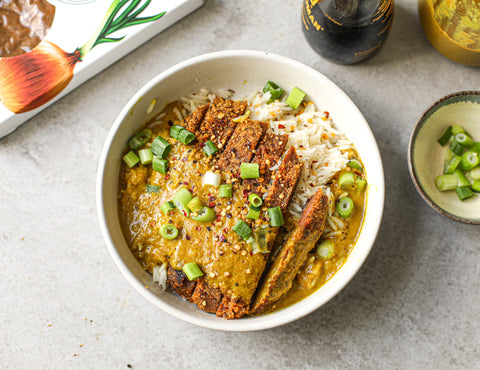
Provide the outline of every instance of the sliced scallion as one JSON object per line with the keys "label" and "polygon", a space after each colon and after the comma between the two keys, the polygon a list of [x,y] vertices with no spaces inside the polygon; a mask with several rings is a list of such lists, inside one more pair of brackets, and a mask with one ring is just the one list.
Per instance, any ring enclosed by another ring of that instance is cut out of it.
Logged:
{"label": "sliced scallion", "polygon": [[224,198],[231,198],[233,194],[233,185],[231,184],[221,184],[219,190],[219,197]]}
{"label": "sliced scallion", "polygon": [[233,226],[232,230],[235,232],[244,239],[246,240],[252,234],[252,230],[244,221],[240,220]]}
{"label": "sliced scallion", "polygon": [[259,164],[257,163],[241,163],[240,170],[242,179],[247,179],[258,178],[260,177],[259,168]]}
{"label": "sliced scallion", "polygon": [[367,185],[367,181],[364,177],[356,175],[355,178],[356,185],[356,189],[358,193],[363,193],[365,190]]}
{"label": "sliced scallion", "polygon": [[132,151],[131,151],[127,153],[127,154],[123,156],[123,160],[127,165],[130,168],[134,167],[140,160],[140,158]]}
{"label": "sliced scallion", "polygon": [[441,145],[443,146],[447,144],[450,139],[450,138],[452,135],[452,126],[448,126],[442,134],[438,139],[437,142]]}
{"label": "sliced scallion", "polygon": [[465,176],[463,172],[457,169],[453,173],[453,175],[455,175],[457,179],[457,186],[460,187],[466,186],[470,186],[470,182],[469,181]]}
{"label": "sliced scallion", "polygon": [[444,170],[444,174],[451,174],[455,171],[462,160],[462,157],[458,155],[454,155],[450,160],[446,166]]}
{"label": "sliced scallion", "polygon": [[175,138],[173,139],[178,139],[178,136],[181,131],[185,129],[185,128],[179,125],[173,125],[170,129],[170,137]]}
{"label": "sliced scallion", "polygon": [[465,147],[470,147],[474,145],[474,141],[473,140],[470,136],[465,133],[459,133],[455,135],[455,141]]}
{"label": "sliced scallion", "polygon": [[435,180],[435,184],[438,190],[442,191],[453,190],[458,186],[458,180],[456,176],[452,174],[443,174],[445,175],[438,176]]}
{"label": "sliced scallion", "polygon": [[260,212],[260,208],[254,207],[255,206],[250,206],[246,217],[250,219],[255,219],[255,220],[259,218]]}
{"label": "sliced scallion", "polygon": [[460,186],[456,188],[455,191],[459,199],[462,201],[472,197],[473,195],[473,193],[469,186]]}
{"label": "sliced scallion", "polygon": [[173,225],[168,223],[166,224],[165,224],[160,227],[160,235],[164,238],[168,240],[172,240],[176,238],[178,235],[178,229]]}
{"label": "sliced scallion", "polygon": [[195,135],[191,132],[185,129],[181,131],[180,131],[178,135],[178,139],[181,143],[189,145],[195,138]]}
{"label": "sliced scallion", "polygon": [[192,219],[199,222],[210,222],[214,220],[216,215],[214,211],[210,208],[205,206],[202,206],[200,210],[196,212],[197,216],[191,216]]}
{"label": "sliced scallion", "polygon": [[329,239],[326,239],[318,245],[316,251],[317,255],[323,259],[329,259],[333,257],[334,251],[335,250],[333,241]]}
{"label": "sliced scallion", "polygon": [[472,169],[468,172],[468,176],[473,180],[475,181],[480,180],[480,166],[478,166]]}
{"label": "sliced scallion", "polygon": [[277,206],[278,207],[268,208],[268,213],[270,221],[270,225],[274,227],[284,226],[284,221],[281,209]]}
{"label": "sliced scallion", "polygon": [[254,193],[251,193],[248,198],[251,205],[255,207],[260,207],[263,203],[263,202],[262,198],[258,195]]}
{"label": "sliced scallion", "polygon": [[267,102],[268,105],[278,99],[280,99],[284,92],[284,90],[276,84],[274,82],[268,81],[267,82],[264,87],[263,90],[264,93],[270,93],[270,98]]}
{"label": "sliced scallion", "polygon": [[473,181],[472,186],[471,184],[471,189],[476,192],[480,192],[480,180],[477,180]]}
{"label": "sliced scallion", "polygon": [[164,175],[166,175],[168,166],[168,161],[157,156],[154,156],[153,160],[152,161],[152,169],[163,174]]}
{"label": "sliced scallion", "polygon": [[132,150],[136,150],[140,148],[147,143],[150,139],[152,135],[152,131],[148,129],[144,129],[139,132],[132,137],[129,141],[129,145]]}
{"label": "sliced scallion", "polygon": [[187,205],[189,209],[193,212],[199,212],[203,205],[199,197],[194,197],[189,201]]}
{"label": "sliced scallion", "polygon": [[203,276],[204,274],[197,264],[195,262],[191,262],[186,264],[182,267],[182,271],[186,274],[187,278],[191,281],[195,280]]}
{"label": "sliced scallion", "polygon": [[354,209],[354,203],[353,201],[350,197],[346,196],[339,199],[336,207],[339,214],[342,218],[346,218],[350,217]]}
{"label": "sliced scallion", "polygon": [[452,152],[453,152],[457,155],[462,155],[464,148],[464,146],[454,140],[450,143],[449,147]]}
{"label": "sliced scallion", "polygon": [[469,149],[471,150],[479,154],[480,154],[480,142],[475,142],[473,146]]}
{"label": "sliced scallion", "polygon": [[353,169],[355,169],[363,173],[363,167],[360,162],[356,159],[353,159],[348,162],[347,161],[347,166]]}
{"label": "sliced scallion", "polygon": [[347,171],[348,172],[343,172],[339,175],[338,182],[339,187],[344,190],[352,190],[355,185],[355,175],[353,172]]}
{"label": "sliced scallion", "polygon": [[221,176],[211,171],[207,171],[204,176],[203,175],[202,181],[204,185],[211,185],[217,187],[220,185],[221,180]]}
{"label": "sliced scallion", "polygon": [[169,153],[171,149],[171,144],[160,136],[157,136],[152,143],[151,148],[152,151],[154,155],[159,156],[161,159],[165,159]]}
{"label": "sliced scallion", "polygon": [[206,156],[211,156],[218,152],[218,149],[214,142],[210,140],[208,140],[204,145],[202,149]]}
{"label": "sliced scallion", "polygon": [[173,202],[171,201],[167,201],[161,205],[161,211],[165,214],[166,214],[172,210],[175,209],[175,206]]}
{"label": "sliced scallion", "polygon": [[288,97],[286,101],[287,104],[294,109],[296,109],[299,107],[303,100],[306,95],[306,93],[296,87],[294,87]]}
{"label": "sliced scallion", "polygon": [[147,184],[146,187],[146,192],[149,193],[157,193],[159,192],[161,188],[159,186],[150,184]]}
{"label": "sliced scallion", "polygon": [[452,135],[455,135],[459,133],[465,133],[465,131],[462,126],[458,125],[453,125],[452,128]]}
{"label": "sliced scallion", "polygon": [[139,150],[138,154],[142,165],[147,165],[151,163],[153,159],[153,153],[150,148],[145,148],[140,150]]}
{"label": "sliced scallion", "polygon": [[461,158],[460,169],[464,171],[468,171],[479,165],[480,161],[480,157],[479,154],[473,151],[468,150],[464,153],[463,154]]}
{"label": "sliced scallion", "polygon": [[187,205],[193,198],[193,196],[187,188],[181,188],[175,195],[173,199],[173,201],[177,209],[178,209],[183,213],[186,218],[190,215],[190,211]]}

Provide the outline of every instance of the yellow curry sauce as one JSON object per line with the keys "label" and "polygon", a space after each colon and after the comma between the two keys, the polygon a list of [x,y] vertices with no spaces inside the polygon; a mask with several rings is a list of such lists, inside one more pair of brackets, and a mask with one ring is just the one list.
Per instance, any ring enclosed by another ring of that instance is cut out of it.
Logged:
{"label": "yellow curry sauce", "polygon": [[[132,168],[122,163],[120,178],[119,215],[126,241],[137,259],[147,271],[152,272],[154,266],[166,263],[179,271],[185,263],[196,262],[205,275],[205,282],[212,287],[219,288],[225,293],[236,298],[244,298],[249,301],[258,281],[265,262],[265,256],[261,253],[254,254],[250,245],[238,236],[232,229],[239,219],[251,224],[251,220],[245,217],[248,211],[248,200],[244,195],[242,184],[227,174],[221,173],[222,183],[233,183],[233,198],[220,198],[216,187],[202,184],[202,177],[208,171],[215,171],[213,165],[199,147],[192,145],[185,145],[170,137],[168,121],[174,122],[178,119],[172,109],[180,104],[174,101],[165,108],[163,122],[149,127],[153,132],[151,140],[145,147],[149,147],[154,138],[160,135],[172,145],[168,158],[168,167],[167,176],[155,171],[149,166],[138,165]],[[355,202],[355,213],[346,221],[347,226],[342,234],[334,238],[335,254],[330,260],[324,260],[317,255],[314,250],[309,254],[292,287],[285,297],[271,309],[275,310],[290,305],[306,297],[325,283],[343,264],[354,245],[362,224],[365,199],[365,194],[348,194]],[[215,211],[216,217],[213,222],[199,222],[185,216],[178,210],[164,214],[159,210],[162,204],[171,200],[182,187],[186,187],[194,196],[198,196],[202,203]],[[160,226],[171,222],[179,231],[178,237],[172,241],[162,237],[159,232]],[[294,228],[296,220],[286,215],[283,235]],[[336,195],[346,192],[337,187],[334,179],[330,189]],[[160,186],[159,192],[146,192],[147,184]],[[262,209],[261,219],[266,220],[266,209]],[[277,240],[279,245],[283,239],[280,234]]]}

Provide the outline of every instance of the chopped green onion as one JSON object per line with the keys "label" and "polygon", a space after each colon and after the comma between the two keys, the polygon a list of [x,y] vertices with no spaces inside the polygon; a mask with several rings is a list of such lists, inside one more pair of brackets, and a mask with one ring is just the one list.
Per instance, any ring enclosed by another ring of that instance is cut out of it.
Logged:
{"label": "chopped green onion", "polygon": [[174,225],[167,223],[168,224],[163,224],[160,228],[160,235],[164,238],[168,240],[172,240],[176,238],[178,235],[178,230]]}
{"label": "chopped green onion", "polygon": [[195,135],[191,132],[185,129],[181,131],[180,132],[178,135],[178,139],[181,143],[189,145],[195,138]]}
{"label": "chopped green onion", "polygon": [[145,148],[140,150],[139,150],[138,154],[142,165],[147,165],[151,163],[153,159],[153,154],[150,148]]}
{"label": "chopped green onion", "polygon": [[192,281],[201,277],[204,275],[202,271],[199,267],[195,262],[191,262],[186,264],[182,267],[182,270],[186,275],[189,280]]}
{"label": "chopped green onion", "polygon": [[132,150],[136,150],[140,148],[147,143],[150,139],[152,135],[152,131],[148,129],[144,129],[139,132],[132,137],[129,141],[129,145]]}
{"label": "chopped green onion", "polygon": [[211,156],[218,152],[218,149],[214,142],[210,140],[208,140],[204,145],[202,149],[206,156]]}
{"label": "chopped green onion", "polygon": [[173,202],[171,201],[167,201],[161,205],[161,211],[165,214],[166,214],[170,211],[176,208]]}
{"label": "chopped green onion", "polygon": [[123,160],[127,165],[130,168],[134,167],[140,160],[140,158],[132,151],[130,151],[130,152],[123,156]]}
{"label": "chopped green onion", "polygon": [[250,206],[246,217],[250,219],[255,219],[255,220],[259,218],[260,213],[260,209],[256,207],[252,206]]}
{"label": "chopped green onion", "polygon": [[161,174],[166,175],[168,166],[168,161],[157,156],[154,156],[153,160],[152,161],[152,166],[153,170],[154,170],[161,173]]}
{"label": "chopped green onion", "polygon": [[175,138],[173,139],[178,139],[178,136],[181,131],[185,130],[185,128],[179,125],[173,125],[170,129],[170,137]]}
{"label": "chopped green onion", "polygon": [[192,219],[199,222],[210,222],[214,220],[215,218],[215,213],[211,208],[204,206],[203,205],[199,211],[198,211],[196,216],[191,216]]}
{"label": "chopped green onion", "polygon": [[459,125],[453,125],[452,128],[452,135],[454,135],[454,136],[459,133],[465,133],[465,130]]}
{"label": "chopped green onion", "polygon": [[284,90],[276,84],[274,82],[268,81],[267,82],[264,87],[263,90],[264,93],[270,93],[270,98],[267,102],[268,105],[278,99],[280,99],[284,92]]}
{"label": "chopped green onion", "polygon": [[316,250],[317,255],[323,259],[328,259],[332,258],[335,249],[334,244],[331,239],[327,239],[325,240],[319,244]]}
{"label": "chopped green onion", "polygon": [[251,113],[250,109],[249,111],[248,109],[243,115],[236,117],[233,119],[232,120],[233,122],[242,123],[248,118]]}
{"label": "chopped green onion", "polygon": [[146,187],[146,192],[149,193],[157,193],[159,192],[161,188],[159,186],[155,185],[147,184]]}
{"label": "chopped green onion", "polygon": [[199,212],[203,205],[199,197],[194,197],[188,202],[187,207],[193,212]]}
{"label": "chopped green onion", "polygon": [[202,181],[204,185],[211,185],[217,187],[219,186],[221,181],[221,177],[220,175],[210,171],[207,171],[203,177]]}
{"label": "chopped green onion", "polygon": [[268,213],[270,220],[270,225],[275,227],[284,225],[284,221],[281,209],[277,206],[278,207],[268,208]]}
{"label": "chopped green onion", "polygon": [[364,177],[356,175],[355,177],[356,187],[358,193],[362,193],[364,192],[367,185],[367,181]]}
{"label": "chopped green onion", "polygon": [[363,167],[360,162],[356,159],[353,159],[348,162],[347,161],[347,166],[353,169],[355,169],[363,173]]}
{"label": "chopped green onion", "polygon": [[469,149],[471,150],[479,154],[480,154],[480,142],[475,142],[473,146]]}
{"label": "chopped green onion", "polygon": [[263,203],[263,201],[261,197],[254,193],[251,193],[248,198],[251,205],[255,207],[260,207]]}
{"label": "chopped green onion", "polygon": [[158,156],[163,159],[165,159],[170,151],[171,149],[171,144],[160,136],[157,136],[152,143],[151,148],[152,151],[154,155]]}
{"label": "chopped green onion", "polygon": [[459,143],[454,140],[454,141],[451,142],[449,146],[450,150],[456,154],[456,155],[460,155],[463,153],[464,147]]}
{"label": "chopped green onion", "polygon": [[244,179],[258,178],[260,177],[259,168],[259,164],[257,163],[241,163],[240,170],[241,174],[241,178]]}
{"label": "chopped green onion", "polygon": [[446,161],[450,161],[456,154],[451,150],[449,148],[446,154]]}
{"label": "chopped green onion", "polygon": [[462,157],[458,155],[454,155],[450,160],[444,170],[444,174],[451,174],[455,171],[462,160]]}
{"label": "chopped green onion", "polygon": [[452,135],[452,126],[448,126],[442,134],[437,141],[439,144],[443,146],[447,144],[450,139],[450,138]]}
{"label": "chopped green onion", "polygon": [[288,97],[286,101],[287,104],[294,109],[297,109],[302,102],[303,100],[306,95],[306,93],[296,87],[294,87]]}
{"label": "chopped green onion", "polygon": [[244,239],[246,240],[252,234],[252,230],[244,221],[240,220],[233,226],[232,230],[235,232]]}
{"label": "chopped green onion", "polygon": [[461,187],[466,186],[470,186],[470,182],[469,181],[465,176],[462,171],[458,170],[455,170],[453,174],[457,177],[457,186]]}
{"label": "chopped green onion", "polygon": [[348,171],[346,172],[342,172],[339,176],[338,180],[338,184],[341,189],[348,190],[352,190],[355,185],[355,174],[352,172]]}
{"label": "chopped green onion", "polygon": [[460,169],[464,171],[468,171],[479,165],[480,161],[479,154],[475,152],[468,150],[463,154],[461,158]]}
{"label": "chopped green onion", "polygon": [[435,184],[438,190],[442,191],[453,190],[458,186],[458,180],[456,176],[452,174],[443,174],[445,175],[438,176],[435,180]]}
{"label": "chopped green onion", "polygon": [[471,186],[472,190],[474,190],[476,192],[480,192],[480,180],[477,180],[473,181],[473,182]]}
{"label": "chopped green onion", "polygon": [[350,197],[346,196],[339,199],[337,205],[337,210],[339,214],[342,218],[346,218],[350,217],[354,209],[354,203],[353,201]]}
{"label": "chopped green onion", "polygon": [[460,186],[456,188],[455,191],[459,199],[462,201],[466,199],[471,198],[473,195],[473,193],[469,186]]}
{"label": "chopped green onion", "polygon": [[472,169],[468,172],[468,176],[473,180],[475,181],[480,180],[480,166],[478,166]]}
{"label": "chopped green onion", "polygon": [[193,198],[193,196],[187,188],[183,187],[176,194],[173,199],[173,201],[176,207],[177,208],[182,212],[185,217],[187,217],[190,215],[190,211],[187,205]]}
{"label": "chopped green onion", "polygon": [[474,145],[474,142],[470,136],[465,133],[459,133],[455,135],[455,141],[465,147],[470,147]]}
{"label": "chopped green onion", "polygon": [[260,253],[258,252],[264,253],[268,252],[267,236],[270,229],[270,227],[266,225],[261,225],[263,226],[256,227],[253,233],[254,235],[254,241],[252,244],[253,250],[253,254]]}
{"label": "chopped green onion", "polygon": [[233,188],[232,184],[221,184],[219,190],[219,197],[224,198],[231,198],[233,195]]}

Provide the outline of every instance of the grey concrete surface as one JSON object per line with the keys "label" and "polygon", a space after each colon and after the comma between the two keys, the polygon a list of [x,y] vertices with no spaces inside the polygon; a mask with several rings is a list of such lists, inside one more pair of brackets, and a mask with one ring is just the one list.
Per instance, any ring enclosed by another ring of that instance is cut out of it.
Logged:
{"label": "grey concrete surface", "polygon": [[[340,369],[441,369],[480,368],[480,227],[460,224],[443,217],[428,207],[415,191],[407,170],[407,145],[412,128],[423,111],[439,97],[461,90],[480,90],[480,70],[453,63],[434,50],[424,36],[419,22],[415,0],[397,1],[394,26],[386,45],[374,58],[356,66],[340,66],[325,61],[310,49],[300,31],[300,1],[208,0],[204,7],[159,35],[34,118],[0,142],[0,368],[17,369],[123,369],[129,365],[136,369],[188,368],[193,369],[313,368]],[[322,72],[346,91],[364,113],[378,141],[385,167],[387,189],[384,220],[372,253],[359,273],[343,291],[326,305],[303,319],[277,329],[250,333],[225,333],[199,328],[167,316],[134,291],[115,266],[104,245],[97,222],[95,198],[96,168],[101,149],[112,122],[130,96],[154,76],[176,63],[200,54],[226,49],[252,49],[265,50],[294,58]]]}

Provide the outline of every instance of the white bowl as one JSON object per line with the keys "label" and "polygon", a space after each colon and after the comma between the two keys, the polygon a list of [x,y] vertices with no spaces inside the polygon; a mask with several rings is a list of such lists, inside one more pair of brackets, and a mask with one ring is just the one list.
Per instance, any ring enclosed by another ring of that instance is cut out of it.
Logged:
{"label": "white bowl", "polygon": [[[108,136],[100,158],[97,181],[97,204],[99,221],[106,244],[115,262],[128,281],[146,298],[168,314],[193,324],[212,329],[231,331],[247,331],[271,328],[288,323],[304,316],[319,308],[337,294],[355,275],[371,250],[380,226],[384,202],[384,177],[381,159],[375,139],[365,119],[355,105],[343,91],[321,73],[296,61],[281,56],[259,51],[225,51],[203,55],[183,62],[163,72],[136,93],[117,118]],[[166,103],[205,87],[211,90],[222,89],[233,89],[238,96],[260,90],[268,80],[274,81],[288,91],[298,85],[320,109],[328,111],[336,124],[355,145],[365,165],[368,182],[367,204],[364,223],[356,245],[342,268],[320,289],[305,299],[291,306],[271,314],[234,320],[226,320],[204,312],[174,294],[160,292],[152,282],[151,275],[143,270],[130,251],[124,239],[119,221],[117,209],[118,180],[122,154],[126,148],[127,139],[145,122],[161,110]],[[154,98],[157,102],[156,108],[149,115],[145,114]]]}

